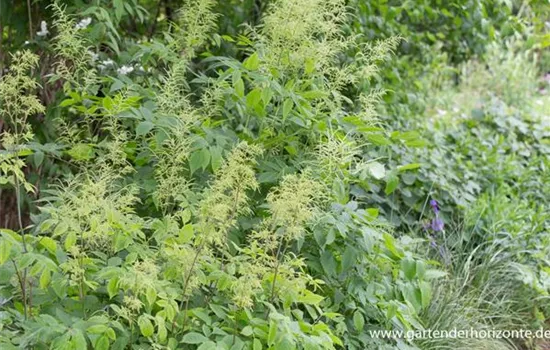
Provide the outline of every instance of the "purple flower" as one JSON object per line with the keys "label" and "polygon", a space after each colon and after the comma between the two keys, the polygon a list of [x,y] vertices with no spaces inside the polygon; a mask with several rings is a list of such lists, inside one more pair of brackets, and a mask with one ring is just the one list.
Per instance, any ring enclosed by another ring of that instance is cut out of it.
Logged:
{"label": "purple flower", "polygon": [[436,218],[432,220],[431,227],[433,231],[438,232],[443,230],[444,226],[444,222],[438,217],[436,217]]}
{"label": "purple flower", "polygon": [[430,200],[430,205],[432,208],[435,214],[438,214],[440,210],[438,203],[435,199],[431,199],[433,200]]}

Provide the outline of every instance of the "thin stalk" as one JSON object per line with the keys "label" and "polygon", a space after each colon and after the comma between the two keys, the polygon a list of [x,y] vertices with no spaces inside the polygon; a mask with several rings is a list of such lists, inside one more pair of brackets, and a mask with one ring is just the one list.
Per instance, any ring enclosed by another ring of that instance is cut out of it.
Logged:
{"label": "thin stalk", "polygon": [[20,286],[22,292],[24,311],[24,318],[26,321],[28,316],[28,312],[27,308],[28,308],[26,300],[27,299],[26,294],[26,283],[21,274],[14,260],[12,259],[11,258],[12,263],[13,263]]}
{"label": "thin stalk", "polygon": [[33,38],[33,33],[32,20],[31,5],[31,1],[29,0],[27,0],[28,20],[29,32],[29,36],[32,41]]}

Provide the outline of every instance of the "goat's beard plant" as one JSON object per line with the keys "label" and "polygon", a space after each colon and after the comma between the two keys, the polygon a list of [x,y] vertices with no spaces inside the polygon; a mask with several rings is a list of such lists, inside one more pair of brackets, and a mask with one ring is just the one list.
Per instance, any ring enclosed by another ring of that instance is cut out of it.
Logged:
{"label": "goat's beard plant", "polygon": [[[331,215],[330,202],[347,203],[350,184],[361,181],[354,176],[366,165],[357,150],[370,144],[369,133],[380,134],[372,107],[380,93],[360,94],[353,101],[342,92],[352,84],[361,91],[363,82],[376,72],[375,62],[384,58],[398,43],[393,39],[368,47],[358,47],[352,37],[346,37],[341,28],[347,17],[343,0],[278,0],[271,4],[260,27],[252,29],[243,51],[247,57],[243,62],[230,58],[206,60],[217,72],[194,80],[199,89],[189,88],[188,68],[209,39],[215,24],[214,1],[186,1],[177,25],[161,58],[171,66],[153,93],[140,96],[134,82],[123,89],[105,86],[103,98],[88,94],[102,79],[88,66],[87,42],[56,3],[58,64],[53,79],[64,79],[67,98],[60,106],[67,115],[60,120],[69,130],[66,146],[77,171],[51,190],[31,231],[23,227],[17,232],[2,229],[1,270],[17,277],[2,283],[2,292],[13,295],[5,303],[5,327],[0,334],[1,345],[41,348],[126,348],[136,344],[143,348],[179,348],[181,343],[201,348],[332,348],[343,343],[338,336],[349,331],[337,305],[325,298],[332,289],[307,265],[303,253],[317,260],[321,250],[309,239],[312,226]],[[18,95],[3,95],[2,99],[27,98],[34,105],[24,113],[43,111],[28,95],[38,86],[31,84]],[[325,240],[320,261],[325,269],[336,261],[329,247]],[[340,63],[339,53],[356,52],[354,62]],[[142,119],[136,124],[123,117],[138,111]],[[71,118],[67,106],[84,114],[82,118]],[[26,71],[33,58],[14,65]],[[13,169],[12,161],[2,159],[2,168]],[[3,100],[2,111],[10,114],[9,105]],[[363,318],[357,311],[354,321],[357,326]],[[10,83],[9,77],[3,80],[2,90]],[[385,243],[393,242],[386,232]],[[19,177],[20,167],[11,171]],[[329,220],[319,227],[330,227]]]}

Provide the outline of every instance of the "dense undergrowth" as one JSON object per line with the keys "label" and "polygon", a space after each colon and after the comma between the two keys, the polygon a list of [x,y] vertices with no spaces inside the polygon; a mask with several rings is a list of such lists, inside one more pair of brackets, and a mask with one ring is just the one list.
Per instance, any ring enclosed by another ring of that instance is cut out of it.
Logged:
{"label": "dense undergrowth", "polygon": [[547,329],[549,285],[550,114],[546,22],[548,10],[544,2],[484,1],[410,1],[401,3],[331,0],[217,1],[96,1],[85,4],[79,1],[40,1],[8,7],[0,3],[0,132],[0,228],[0,348],[7,349],[534,349],[541,344],[529,339],[375,339],[370,330]]}

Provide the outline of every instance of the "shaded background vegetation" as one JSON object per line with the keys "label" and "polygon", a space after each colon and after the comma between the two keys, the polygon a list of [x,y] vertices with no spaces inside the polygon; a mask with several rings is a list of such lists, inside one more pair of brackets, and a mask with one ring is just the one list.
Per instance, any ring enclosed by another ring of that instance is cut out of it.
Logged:
{"label": "shaded background vegetation", "polygon": [[[19,119],[1,115],[3,181],[0,190],[1,263],[0,278],[0,345],[8,348],[110,348],[291,349],[295,348],[468,349],[537,348],[532,340],[428,339],[413,341],[372,339],[368,329],[507,329],[547,327],[550,171],[548,78],[549,7],[546,1],[485,0],[481,1],[347,1],[345,14],[339,1],[150,1],[135,0],[57,1],[4,1],[0,3],[0,72],[5,80],[24,59],[11,55],[26,49],[38,55],[38,63],[25,71],[39,85],[17,93],[37,97],[45,109]],[[14,144],[8,136],[28,128],[33,134]],[[301,33],[297,28],[310,17],[313,24]],[[7,111],[6,94],[0,97],[0,109]],[[320,17],[302,7],[315,5]]]}

